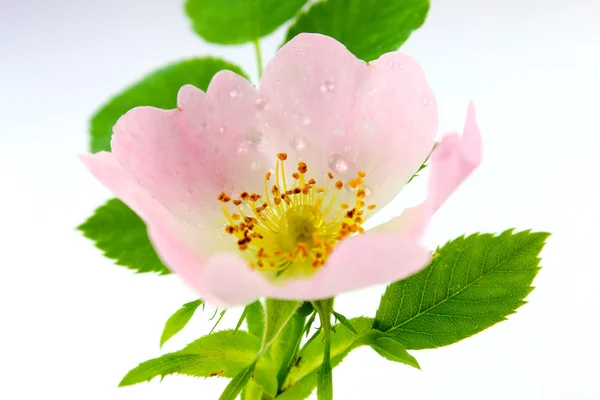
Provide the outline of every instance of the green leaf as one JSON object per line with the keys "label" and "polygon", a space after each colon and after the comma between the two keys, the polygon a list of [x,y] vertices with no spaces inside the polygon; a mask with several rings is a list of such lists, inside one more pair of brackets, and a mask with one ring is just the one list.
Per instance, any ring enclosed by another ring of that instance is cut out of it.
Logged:
{"label": "green leaf", "polygon": [[372,347],[378,354],[391,361],[398,362],[420,369],[420,367],[416,359],[408,353],[404,345],[398,341],[398,339],[388,334],[373,329],[364,336],[364,342]]}
{"label": "green leaf", "polygon": [[199,299],[185,304],[170,317],[169,318],[166,323],[160,340],[160,346],[162,347],[166,341],[167,341],[184,328],[194,314],[196,310],[199,306],[204,304],[203,300]]}
{"label": "green leaf", "polygon": [[266,299],[266,322],[265,333],[263,341],[263,348],[268,348],[273,341],[280,333],[294,314],[298,309],[302,303],[298,301],[288,301],[272,299]]}
{"label": "green leaf", "polygon": [[255,381],[252,380],[251,379],[243,390],[241,396],[241,400],[262,400],[263,396],[263,392],[260,387]]}
{"label": "green leaf", "polygon": [[[324,336],[324,332],[320,332],[316,339],[304,346],[290,371],[286,380],[282,387],[283,391],[277,398],[283,400],[292,400],[303,399],[309,396],[317,386],[318,374],[322,364],[325,345]],[[331,345],[330,350],[331,364],[332,368],[339,364],[350,351],[360,346],[365,344],[361,337],[372,329],[373,319],[364,317],[350,319],[350,322],[359,334],[358,335],[349,330],[346,326],[340,324],[336,327],[336,331],[331,333]]]}
{"label": "green leaf", "polygon": [[333,312],[334,317],[335,317],[339,322],[345,326],[351,331],[356,334],[357,334],[357,332],[352,325],[348,319],[343,315],[334,311]]}
{"label": "green leaf", "polygon": [[168,65],[146,76],[127,88],[104,105],[91,119],[91,152],[110,151],[110,140],[112,136],[112,129],[118,119],[132,108],[139,106],[152,106],[164,109],[177,108],[177,94],[180,88],[186,84],[191,84],[205,91],[211,79],[218,71],[227,69],[245,77],[246,76],[240,68],[223,60],[212,58],[193,58]]}
{"label": "green leaf", "polygon": [[256,365],[256,361],[254,363],[244,369],[237,374],[230,382],[227,386],[222,394],[219,398],[219,400],[235,400],[240,393],[243,389],[248,383],[253,375]]}
{"label": "green leaf", "polygon": [[258,338],[262,339],[264,334],[265,318],[265,313],[264,308],[261,302],[258,300],[246,306],[244,311],[246,312],[246,322],[249,332]]}
{"label": "green leaf", "polygon": [[149,240],[144,222],[130,209],[118,199],[112,199],[102,206],[98,208],[92,216],[77,228],[88,238],[95,242],[96,247],[103,251],[105,256],[116,261],[117,265],[124,266],[139,273],[154,272],[160,275],[165,275],[170,273],[169,269],[159,259]]}
{"label": "green leaf", "polygon": [[181,374],[199,377],[221,376],[226,377],[233,377],[237,375],[255,360],[260,347],[260,340],[244,331],[239,331],[234,335],[232,330],[226,330],[205,336],[193,342],[180,351],[163,355],[163,356],[142,363],[131,371],[124,377],[119,386],[126,386],[148,381],[157,376],[162,377],[173,374]]}
{"label": "green leaf", "polygon": [[373,327],[396,338],[409,349],[425,349],[446,346],[471,336],[503,320],[525,303],[524,299],[532,290],[531,284],[540,268],[538,256],[548,237],[549,233],[524,231],[518,233],[508,230],[497,236],[490,234],[476,234],[455,239],[436,251],[432,263],[422,271],[406,279],[389,285],[382,297]]}
{"label": "green leaf", "polygon": [[239,44],[252,41],[275,31],[278,27],[291,18],[300,10],[307,0],[243,0],[187,0],[185,7],[187,14],[192,21],[192,28],[207,41],[220,44]]}
{"label": "green leaf", "polygon": [[299,33],[306,32],[320,33],[333,37],[342,43],[356,56],[366,61],[374,60],[384,53],[396,50],[407,40],[411,33],[423,24],[429,9],[429,0],[327,0],[316,3],[306,12],[300,15],[287,33],[286,42],[290,40]]}

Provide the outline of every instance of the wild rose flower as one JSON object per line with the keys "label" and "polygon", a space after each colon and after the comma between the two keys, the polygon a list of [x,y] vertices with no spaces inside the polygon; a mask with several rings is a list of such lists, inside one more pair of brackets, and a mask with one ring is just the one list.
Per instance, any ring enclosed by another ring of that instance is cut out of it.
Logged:
{"label": "wild rose flower", "polygon": [[306,300],[322,299],[362,287],[399,280],[422,269],[430,261],[430,252],[419,243],[429,218],[480,162],[480,137],[471,105],[462,137],[453,133],[444,137],[430,158],[429,194],[425,203],[408,210],[388,223],[365,232],[362,226],[375,210],[386,205],[399,192],[431,152],[438,123],[436,100],[418,63],[401,52],[387,53],[369,64],[357,59],[342,45],[330,37],[303,33],[285,45],[266,67],[258,89],[231,71],[218,72],[205,93],[190,85],[180,88],[177,110],[137,107],[122,117],[113,128],[112,152],[81,156],[88,169],[146,222],[151,240],[162,260],[209,302],[225,306],[248,303],[259,297]]}

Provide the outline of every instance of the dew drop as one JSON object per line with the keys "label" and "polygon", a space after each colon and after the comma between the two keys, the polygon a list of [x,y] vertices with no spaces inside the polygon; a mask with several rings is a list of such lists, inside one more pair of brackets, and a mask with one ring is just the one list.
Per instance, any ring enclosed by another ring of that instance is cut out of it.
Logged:
{"label": "dew drop", "polygon": [[335,87],[332,81],[328,80],[325,80],[320,89],[322,93],[333,91]]}
{"label": "dew drop", "polygon": [[352,146],[350,145],[346,145],[345,144],[344,149],[346,152],[350,152],[352,150]]}
{"label": "dew drop", "polygon": [[190,188],[189,187],[186,191],[188,195],[191,195],[193,193],[193,189]]}
{"label": "dew drop", "polygon": [[261,143],[264,137],[264,135],[262,131],[258,129],[254,128],[248,131],[246,135],[246,139],[253,145],[257,145]]}
{"label": "dew drop", "polygon": [[364,189],[365,191],[366,197],[369,197],[371,195],[371,191],[369,187],[367,186],[366,185]]}
{"label": "dew drop", "polygon": [[309,125],[311,123],[311,119],[307,116],[302,116],[300,119],[301,123],[304,125]]}
{"label": "dew drop", "polygon": [[301,101],[297,98],[296,98],[292,101],[292,105],[295,106],[297,106],[300,102]]}
{"label": "dew drop", "polygon": [[266,99],[260,97],[255,100],[255,105],[256,109],[260,111],[264,110],[267,104],[267,103]]}
{"label": "dew drop", "polygon": [[425,105],[429,105],[430,103],[430,102],[429,98],[425,97],[422,98],[422,103]]}
{"label": "dew drop", "polygon": [[345,135],[345,130],[341,129],[336,129],[333,131],[333,135],[337,137],[344,137]]}
{"label": "dew drop", "polygon": [[231,99],[232,98],[236,98],[241,95],[240,91],[236,89],[232,89],[229,94],[230,94]]}
{"label": "dew drop", "polygon": [[215,154],[219,154],[220,152],[220,148],[218,146],[214,146],[213,150]]}
{"label": "dew drop", "polygon": [[252,171],[254,171],[258,170],[261,166],[260,162],[256,161],[252,161],[251,166]]}
{"label": "dew drop", "polygon": [[304,150],[306,147],[306,143],[301,137],[295,136],[291,138],[290,137],[289,142],[290,146],[294,149],[298,151]]}
{"label": "dew drop", "polygon": [[237,153],[239,154],[243,154],[248,153],[252,144],[248,141],[244,141],[240,143],[237,149]]}
{"label": "dew drop", "polygon": [[220,236],[227,236],[227,231],[226,233],[225,229],[227,225],[228,224],[226,224],[222,226],[217,229],[218,232]]}
{"label": "dew drop", "polygon": [[333,170],[337,172],[342,173],[346,172],[348,169],[348,164],[344,158],[341,155],[337,154],[332,154],[329,158],[328,162],[328,166]]}
{"label": "dew drop", "polygon": [[394,68],[394,63],[391,59],[389,62],[388,60],[388,64],[390,68]]}
{"label": "dew drop", "polygon": [[226,130],[224,126],[220,126],[218,129],[219,132],[222,133],[226,131],[224,130]]}

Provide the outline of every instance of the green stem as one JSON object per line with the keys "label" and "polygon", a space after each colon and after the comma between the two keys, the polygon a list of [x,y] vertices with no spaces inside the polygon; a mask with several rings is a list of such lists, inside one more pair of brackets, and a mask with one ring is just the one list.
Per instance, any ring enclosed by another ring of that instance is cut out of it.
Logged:
{"label": "green stem", "polygon": [[258,38],[253,41],[254,45],[257,62],[257,67],[259,81],[262,75],[263,69],[262,62],[262,58],[260,44]]}
{"label": "green stem", "polygon": [[317,398],[320,400],[333,400],[333,392],[332,369],[330,356],[331,342],[331,316],[333,312],[333,298],[330,299],[322,300],[313,302],[313,306],[319,315],[324,337],[324,352],[322,365],[318,375],[317,384]]}

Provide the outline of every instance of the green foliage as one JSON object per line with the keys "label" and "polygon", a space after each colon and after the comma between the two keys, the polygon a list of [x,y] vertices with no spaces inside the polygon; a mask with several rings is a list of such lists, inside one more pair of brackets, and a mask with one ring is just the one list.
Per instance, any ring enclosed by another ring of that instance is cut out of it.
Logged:
{"label": "green foliage", "polygon": [[288,301],[272,299],[266,299],[266,322],[265,331],[262,348],[268,348],[273,341],[280,333],[294,314],[298,309],[302,303],[298,301]]}
{"label": "green foliage", "polygon": [[193,29],[207,41],[220,44],[239,44],[252,41],[273,32],[281,25],[291,18],[300,10],[307,0],[217,0],[187,0],[185,7],[187,14],[192,21]]}
{"label": "green foliage", "polygon": [[538,256],[548,237],[549,233],[524,231],[518,233],[508,230],[497,236],[490,234],[476,234],[455,239],[436,251],[432,263],[422,271],[408,278],[390,285],[382,297],[373,327],[396,338],[409,349],[424,349],[446,346],[473,335],[505,319],[524,303],[524,299],[532,290],[531,284],[540,268]]}
{"label": "green foliage", "polygon": [[[303,399],[309,396],[317,386],[317,376],[322,364],[325,344],[324,337],[324,332],[321,331],[316,338],[306,345],[300,352],[290,371],[286,380],[282,387],[283,391],[277,398],[283,400],[292,400]],[[331,366],[334,367],[342,361],[343,359],[351,350],[364,344],[361,340],[363,335],[371,329],[373,320],[365,317],[360,317],[349,320],[358,333],[358,335],[354,333],[342,324],[337,325],[335,332],[331,332],[331,344],[330,348]]]}
{"label": "green foliage", "polygon": [[162,377],[173,374],[181,374],[199,377],[221,376],[233,378],[253,362],[260,348],[260,340],[246,332],[240,330],[234,335],[232,330],[226,330],[205,336],[193,342],[180,351],[163,355],[163,356],[145,362],[133,369],[124,377],[119,386],[126,386],[148,381],[157,376]]}
{"label": "green foliage", "polygon": [[222,394],[219,398],[219,400],[235,400],[237,397],[248,383],[252,377],[256,366],[256,362],[252,363],[252,364],[241,371],[233,378],[227,386]]}
{"label": "green foliage", "polygon": [[342,43],[353,53],[358,57],[366,61],[374,60],[384,53],[396,50],[407,40],[411,33],[423,24],[429,9],[429,0],[326,0],[314,4],[309,10],[298,17],[295,23],[288,31],[286,41],[290,40],[299,33],[306,32],[320,33],[333,37]]}
{"label": "green foliage", "polygon": [[375,330],[372,330],[365,334],[363,339],[364,343],[369,345],[379,354],[383,357],[391,361],[398,362],[409,365],[418,369],[421,369],[416,359],[406,351],[406,349],[402,343],[400,343],[398,339],[386,333]]}
{"label": "green foliage", "polygon": [[337,320],[351,331],[356,334],[357,334],[357,332],[352,325],[348,319],[343,315],[334,311],[333,310],[333,314],[336,319]]}
{"label": "green foliage", "polygon": [[246,306],[244,311],[246,314],[246,322],[249,332],[258,338],[262,339],[264,335],[265,317],[265,313],[264,308],[261,302],[258,300]]}
{"label": "green foliage", "polygon": [[263,392],[260,387],[254,380],[250,380],[246,386],[242,391],[241,396],[241,400],[262,400],[263,396]]}
{"label": "green foliage", "polygon": [[102,206],[98,208],[92,216],[77,228],[88,238],[95,242],[96,247],[103,251],[106,257],[115,260],[116,264],[127,267],[140,273],[153,272],[163,275],[170,274],[169,270],[158,257],[148,238],[145,223],[130,209],[118,199],[112,199]]}
{"label": "green foliage", "polygon": [[171,109],[176,107],[177,94],[180,88],[186,84],[191,84],[205,91],[211,79],[220,70],[230,70],[242,76],[246,76],[240,68],[228,62],[214,58],[194,58],[188,60],[177,62],[162,68],[144,77],[114,97],[99,110],[91,119],[91,152],[110,151],[110,140],[112,136],[112,128],[120,117],[133,108],[139,106],[152,106],[164,109]]}
{"label": "green foliage", "polygon": [[162,347],[166,341],[167,341],[184,328],[194,314],[196,310],[200,305],[204,305],[203,300],[199,299],[185,304],[170,317],[167,321],[164,328],[160,341],[160,346]]}

